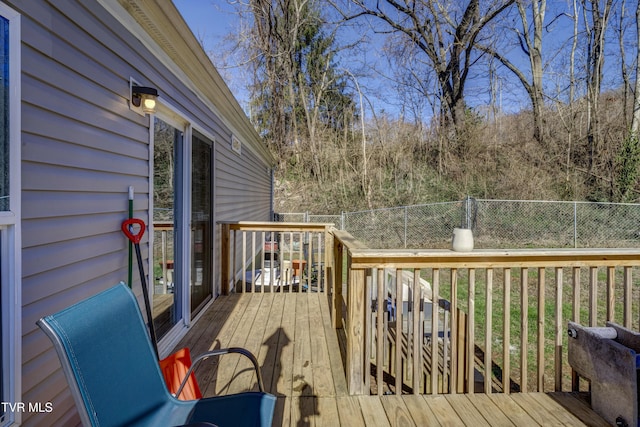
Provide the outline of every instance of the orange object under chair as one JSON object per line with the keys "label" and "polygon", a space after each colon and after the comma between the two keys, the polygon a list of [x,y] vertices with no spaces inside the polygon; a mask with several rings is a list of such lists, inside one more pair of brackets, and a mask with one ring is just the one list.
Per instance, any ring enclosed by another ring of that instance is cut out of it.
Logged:
{"label": "orange object under chair", "polygon": [[191,356],[188,348],[182,348],[169,356],[159,361],[160,368],[170,393],[181,400],[187,400],[202,399],[202,394],[193,372],[189,373],[189,377],[179,395],[177,395],[182,382],[186,377],[187,373],[192,366]]}

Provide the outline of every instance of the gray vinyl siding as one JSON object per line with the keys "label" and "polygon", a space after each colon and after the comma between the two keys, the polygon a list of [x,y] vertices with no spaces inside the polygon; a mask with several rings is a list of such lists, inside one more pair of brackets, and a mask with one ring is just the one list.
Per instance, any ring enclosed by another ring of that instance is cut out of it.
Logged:
{"label": "gray vinyl siding", "polygon": [[241,156],[232,151],[228,146],[219,147],[217,154],[216,198],[218,218],[219,221],[225,220],[229,221],[236,220],[268,221],[270,213],[270,169],[254,155],[247,150],[243,151]]}
{"label": "gray vinyl siding", "polygon": [[[230,141],[226,144],[219,144],[216,156],[216,182],[215,193],[217,221],[269,221],[271,213],[271,169],[262,161],[248,150],[243,150],[241,156],[230,149]],[[234,272],[242,268],[241,245],[237,243],[235,259],[236,263]],[[216,285],[219,292],[221,286],[219,270],[220,261],[218,256],[215,261],[216,265]],[[220,253],[220,239],[216,237],[216,254]]]}
{"label": "gray vinyl siding", "polygon": [[[215,220],[269,220],[271,193],[269,163],[246,146],[239,157],[230,148],[232,130],[186,87],[136,38],[95,1],[9,1],[9,5],[22,14],[22,237],[23,244],[22,313],[23,334],[22,345],[22,402],[53,402],[54,412],[47,414],[23,414],[24,426],[79,424],[75,407],[52,345],[35,324],[36,320],[127,278],[128,244],[119,228],[128,208],[127,188],[135,187],[134,215],[149,223],[149,116],[143,117],[128,109],[128,84],[130,76],[146,85],[157,87],[162,97],[215,139]],[[141,246],[145,259],[150,254],[146,235]],[[140,294],[140,284],[134,271],[134,288]]]}
{"label": "gray vinyl siding", "polygon": [[23,347],[22,400],[26,402],[52,402],[54,410],[51,414],[24,414],[24,425],[72,425],[78,423],[75,408],[57,359],[48,340],[35,326],[35,321],[44,315],[60,310],[78,300],[127,278],[127,248],[119,226],[128,213],[127,188],[132,184],[136,190],[136,216],[147,221],[149,175],[148,118],[130,112],[126,102],[129,75],[139,74],[127,61],[137,57],[132,51],[124,59],[107,49],[96,37],[103,37],[112,30],[101,29],[98,21],[72,2],[67,4],[69,17],[53,9],[46,2],[25,2],[23,14],[22,85],[22,136],[23,270],[22,293]]}

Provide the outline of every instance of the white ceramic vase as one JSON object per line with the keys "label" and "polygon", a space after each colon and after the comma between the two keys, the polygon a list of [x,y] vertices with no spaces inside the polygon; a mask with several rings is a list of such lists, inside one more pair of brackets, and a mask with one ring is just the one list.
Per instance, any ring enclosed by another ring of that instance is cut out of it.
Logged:
{"label": "white ceramic vase", "polygon": [[453,228],[452,246],[452,250],[459,252],[468,252],[473,250],[474,246],[473,234],[471,229],[461,228]]}

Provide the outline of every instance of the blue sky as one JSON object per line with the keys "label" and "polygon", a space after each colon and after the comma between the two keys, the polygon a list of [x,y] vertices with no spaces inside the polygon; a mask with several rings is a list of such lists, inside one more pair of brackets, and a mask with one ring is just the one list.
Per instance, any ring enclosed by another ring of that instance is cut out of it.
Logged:
{"label": "blue sky", "polygon": [[[238,22],[237,14],[234,10],[238,5],[229,4],[229,0],[173,0],[173,2],[191,28],[197,39],[203,42],[206,51],[210,53],[227,48],[222,45],[223,40],[226,35],[237,30]],[[379,76],[371,78],[358,77],[358,81],[364,95],[368,100],[365,104],[365,116],[369,116],[372,103],[377,112],[385,111],[392,114],[398,113],[398,106],[393,104],[395,95],[386,84],[385,78]],[[347,69],[357,75],[357,69],[365,62],[371,65],[375,63],[379,64],[377,68],[386,71],[388,67],[380,56],[380,49],[370,48],[362,52],[362,58],[348,57],[347,62],[340,64],[340,68]],[[233,81],[226,81],[230,88],[242,106],[246,108],[248,101],[248,95],[244,87],[247,83],[238,78],[236,73]],[[470,80],[467,89],[467,100],[472,102],[475,82]],[[373,45],[382,44],[382,35],[379,41]],[[219,70],[223,75],[228,74],[223,70]],[[356,90],[352,87],[352,92],[356,95]],[[482,82],[481,86],[486,86],[486,82]],[[350,80],[348,85],[353,86]],[[347,35],[351,33],[347,30]],[[483,87],[483,92],[487,89]]]}
{"label": "blue sky", "polygon": [[226,0],[173,0],[174,4],[180,12],[198,39],[203,39],[207,48],[211,48],[226,34],[234,30],[236,16],[233,12],[233,7],[228,4]]}
{"label": "blue sky", "polygon": [[[230,0],[172,0],[199,41],[203,43],[206,51],[213,55],[225,48],[222,43],[226,35],[238,29],[238,17],[234,10],[238,6],[230,4]],[[383,77],[379,75],[368,78],[357,77],[365,96],[372,102],[377,112],[384,110],[393,114],[398,112],[398,106],[394,104],[395,94]],[[515,77],[503,69],[499,72],[504,76],[505,89],[503,109],[514,111],[524,108],[529,108],[529,101]],[[382,59],[376,42],[361,52],[362,57],[347,56],[338,66],[343,69],[347,69],[357,75],[356,69],[365,62],[369,65],[377,64],[377,70],[388,71],[388,67]],[[465,94],[466,101],[476,106],[487,103],[487,92],[486,69],[471,70],[474,74],[468,82]],[[571,22],[567,19],[557,19],[549,28],[554,30],[545,37],[545,54],[554,51],[556,43],[567,43],[567,37],[558,36],[570,30]],[[242,106],[246,108],[248,97],[245,86],[248,82],[242,80],[242,73],[219,69],[222,75],[233,75],[233,81],[226,81]],[[566,10],[568,6],[563,0],[551,0],[548,5],[546,21],[551,21],[553,17]],[[616,58],[609,56],[606,62],[605,81],[617,74]],[[556,69],[545,78],[550,79],[555,75],[569,74],[566,69]],[[370,105],[365,102],[365,115],[369,117]],[[355,34],[352,29],[341,35]],[[609,55],[617,53],[609,48]]]}
{"label": "blue sky", "polygon": [[[173,0],[174,4],[190,27],[196,38],[203,43],[206,52],[210,54],[224,48],[222,44],[224,37],[232,32],[237,30],[238,22],[238,18],[234,6],[229,4],[228,0]],[[248,93],[245,89],[246,82],[238,81],[227,81],[228,74],[224,70],[218,69],[226,81],[232,92],[243,108],[247,110],[249,98]]]}
{"label": "blue sky", "polygon": [[[174,4],[192,30],[197,39],[204,43],[205,51],[210,53],[223,48],[222,43],[225,36],[230,33],[237,30],[238,24],[238,18],[235,9],[238,5],[229,4],[229,0],[173,0]],[[385,98],[380,91],[379,83],[372,79],[359,78],[359,83],[365,93],[373,104],[378,104],[377,110],[384,109],[388,111],[393,111],[394,107],[386,103],[380,107],[380,99]],[[226,81],[243,108],[248,104],[248,95],[243,86],[247,83],[236,78],[235,81]],[[350,69],[355,75],[356,73],[352,68],[358,66],[351,56],[350,63],[340,65],[340,67]],[[357,61],[372,61],[377,54],[372,52]],[[225,78],[225,71],[218,69]],[[351,88],[355,94],[355,88]]]}

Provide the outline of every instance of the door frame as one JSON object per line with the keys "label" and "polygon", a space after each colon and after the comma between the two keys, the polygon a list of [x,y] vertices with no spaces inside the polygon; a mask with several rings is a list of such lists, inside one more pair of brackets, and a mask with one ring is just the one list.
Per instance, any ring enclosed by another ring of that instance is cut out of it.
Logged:
{"label": "door frame", "polygon": [[194,129],[212,142],[211,205],[213,250],[210,255],[212,268],[210,285],[212,297],[193,319],[191,311],[191,297],[189,286],[180,286],[180,306],[182,317],[159,341],[158,346],[161,357],[166,357],[185,334],[191,324],[201,316],[219,295],[218,288],[216,284],[216,269],[215,254],[217,233],[216,222],[216,202],[214,197],[216,184],[216,138],[201,127],[197,125],[184,114],[161,98],[158,103],[156,115],[150,115],[149,138],[149,249],[148,270],[152,277],[154,256],[153,249],[154,232],[153,227],[153,214],[154,164],[153,160],[154,146],[154,123],[155,117],[183,132],[183,141],[179,151],[182,166],[180,171],[181,177],[179,181],[182,185],[175,190],[181,192],[177,201],[182,204],[182,209],[179,223],[175,224],[181,228],[182,239],[174,241],[174,250],[181,255],[178,259],[174,259],[174,283],[189,284],[191,271],[191,236],[192,196],[191,192],[192,186],[191,180],[192,174],[192,138]]}

